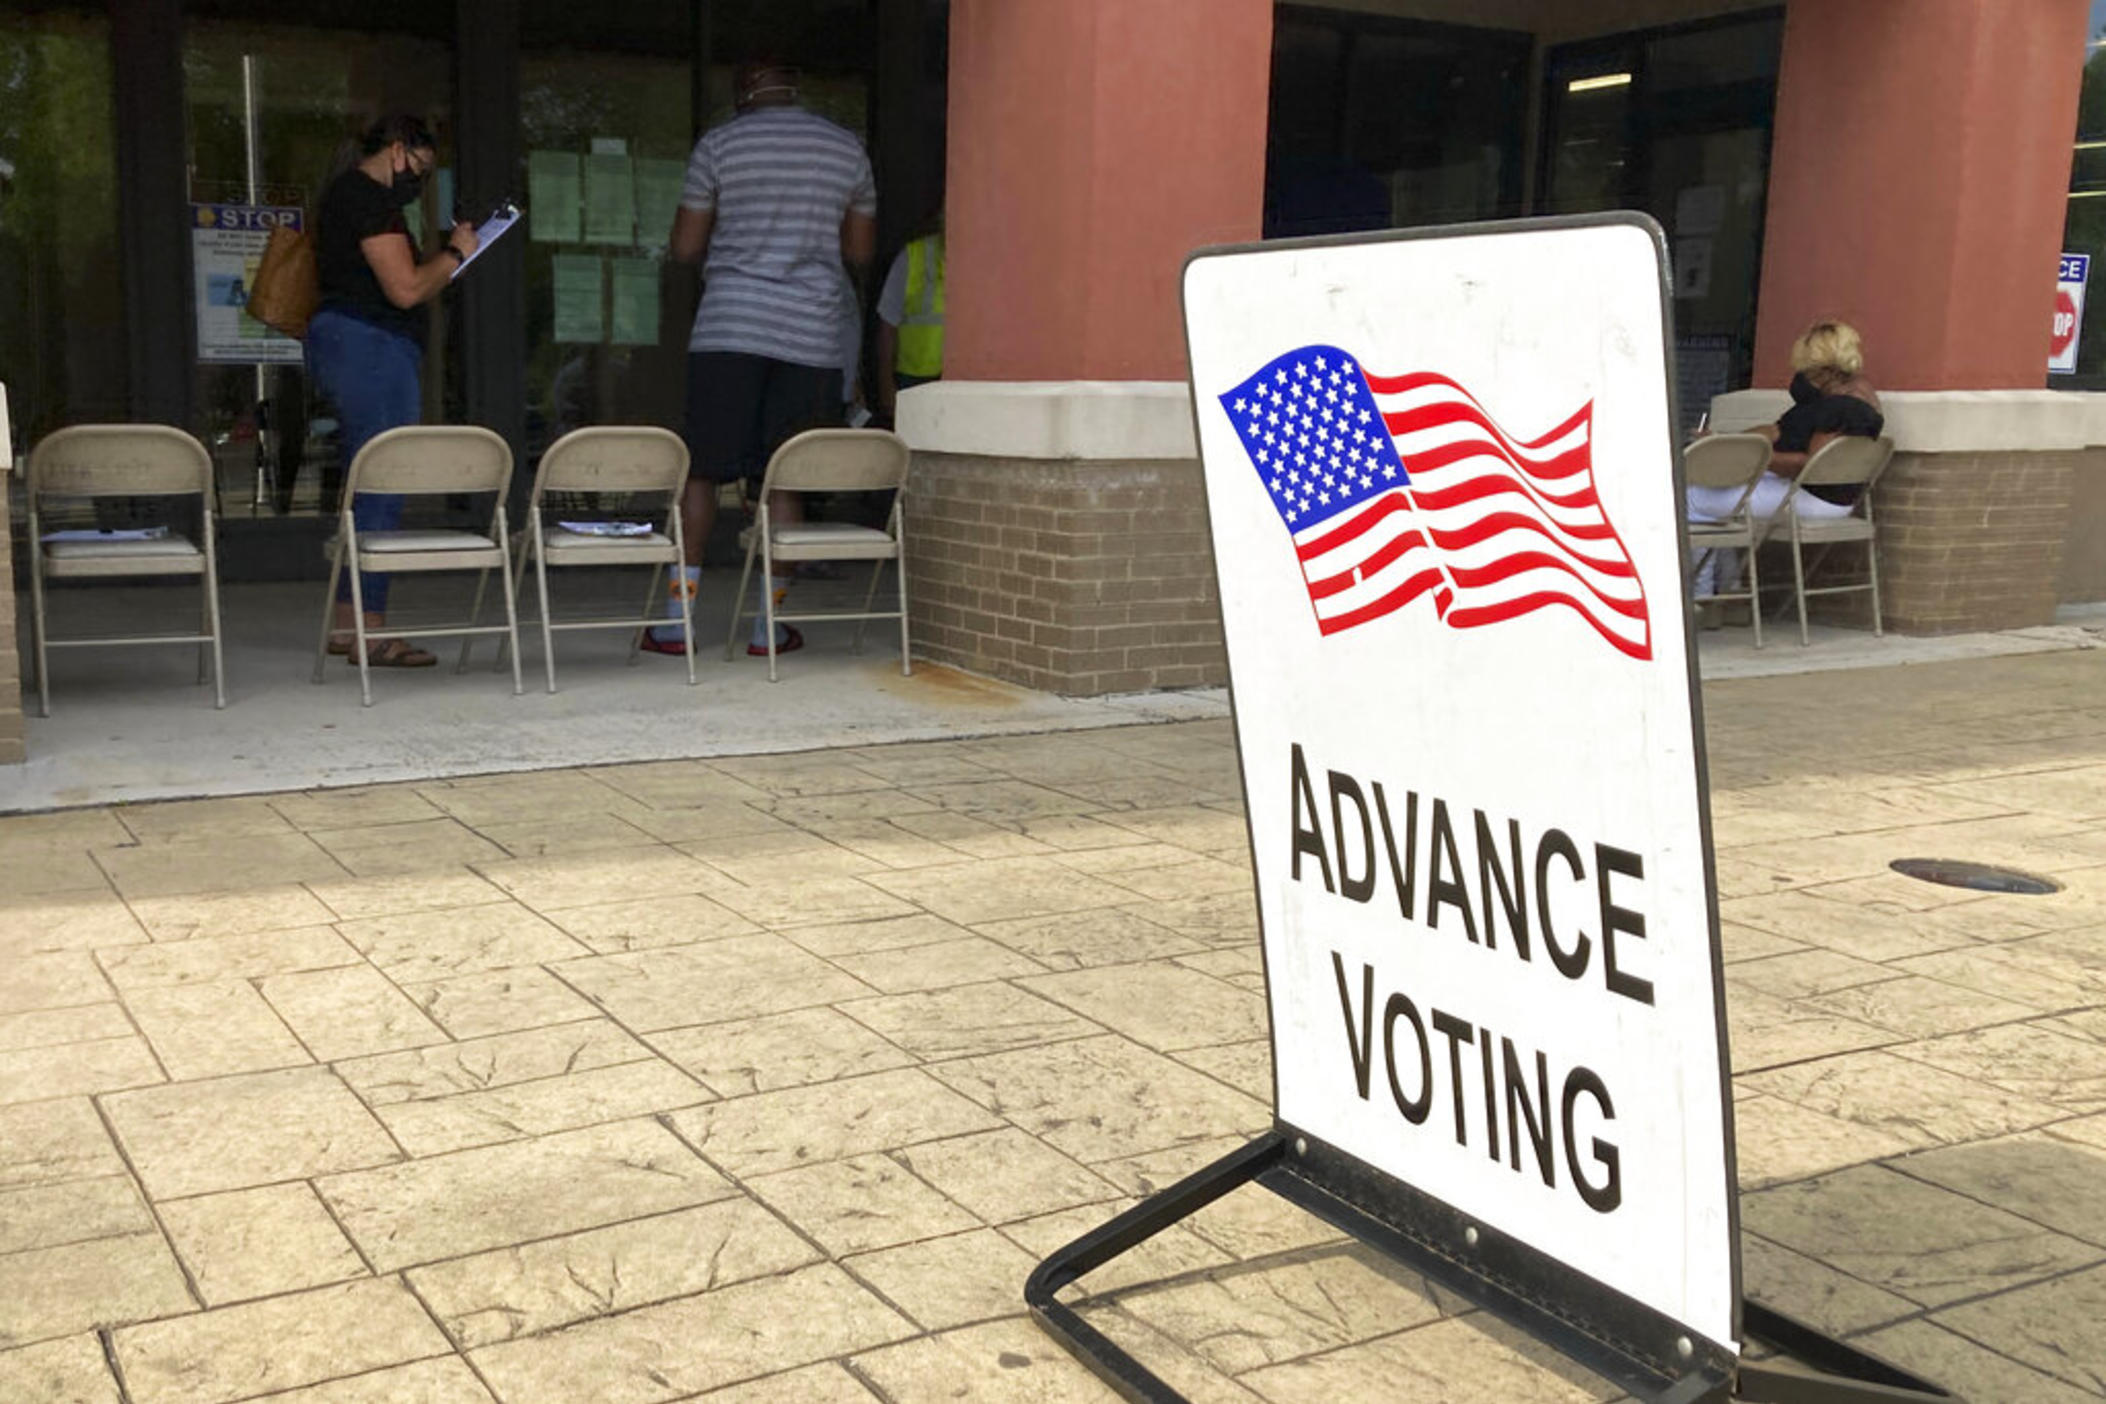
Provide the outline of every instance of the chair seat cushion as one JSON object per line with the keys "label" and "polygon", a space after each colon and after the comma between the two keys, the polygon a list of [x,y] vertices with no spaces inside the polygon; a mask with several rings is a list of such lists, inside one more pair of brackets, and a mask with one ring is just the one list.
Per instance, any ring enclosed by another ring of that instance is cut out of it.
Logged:
{"label": "chair seat cushion", "polygon": [[779,546],[858,546],[889,545],[892,539],[888,532],[879,529],[845,523],[803,523],[778,527],[772,532],[772,543]]}
{"label": "chair seat cushion", "polygon": [[100,541],[75,540],[47,541],[42,545],[47,559],[53,561],[75,560],[88,561],[125,560],[151,558],[196,558],[202,555],[199,548],[184,537],[172,534],[156,538]]}
{"label": "chair seat cushion", "polygon": [[1797,529],[1800,540],[1806,542],[1832,542],[1870,540],[1874,535],[1874,524],[1861,517],[1851,516],[1839,518],[1817,519],[1800,519]]}
{"label": "chair seat cushion", "polygon": [[495,544],[489,537],[472,532],[438,529],[409,529],[358,533],[357,538],[361,551],[367,554],[409,553],[431,551],[457,551],[493,548]]}
{"label": "chair seat cushion", "polygon": [[660,554],[670,549],[672,545],[670,537],[664,533],[654,531],[644,535],[608,536],[573,532],[560,528],[547,530],[543,540],[551,557],[567,552],[589,551],[619,553],[626,552],[643,555]]}

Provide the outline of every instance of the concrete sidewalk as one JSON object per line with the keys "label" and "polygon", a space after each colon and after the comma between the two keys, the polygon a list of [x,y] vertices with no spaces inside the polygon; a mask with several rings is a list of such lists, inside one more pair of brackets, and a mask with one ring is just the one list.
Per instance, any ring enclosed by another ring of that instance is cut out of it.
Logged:
{"label": "concrete sidewalk", "polygon": [[[0,1400],[155,1404],[620,1401],[1093,1401],[1113,1397],[1021,1316],[1020,1283],[1037,1257],[1265,1126],[1271,1076],[1230,729],[1219,720],[105,808],[0,818]],[[1985,1402],[2106,1399],[2106,748],[2099,657],[2065,652],[1707,685],[1750,1292]],[[1214,1402],[1609,1400],[1615,1393],[1255,1189],[1227,1198],[1090,1283],[1089,1314],[1194,1398]],[[1922,885],[1888,871],[1897,856],[1970,857],[2055,875],[2062,892],[2024,899]]]}

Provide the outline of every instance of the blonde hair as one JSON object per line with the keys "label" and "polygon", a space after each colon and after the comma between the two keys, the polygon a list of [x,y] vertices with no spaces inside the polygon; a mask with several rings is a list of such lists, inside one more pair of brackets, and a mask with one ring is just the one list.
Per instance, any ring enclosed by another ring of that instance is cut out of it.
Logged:
{"label": "blonde hair", "polygon": [[1859,376],[1865,367],[1861,335],[1852,325],[1836,320],[1824,320],[1813,323],[1794,343],[1790,353],[1790,363],[1794,371],[1803,373],[1823,388],[1831,388]]}

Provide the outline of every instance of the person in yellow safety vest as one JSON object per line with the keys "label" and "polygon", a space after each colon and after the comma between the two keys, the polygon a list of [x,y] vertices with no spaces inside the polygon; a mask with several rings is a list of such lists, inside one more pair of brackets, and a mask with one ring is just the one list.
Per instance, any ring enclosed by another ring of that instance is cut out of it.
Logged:
{"label": "person in yellow safety vest", "polygon": [[945,242],[940,217],[932,231],[908,243],[893,261],[880,294],[877,369],[878,412],[887,423],[893,421],[897,391],[941,378],[943,370],[945,307]]}

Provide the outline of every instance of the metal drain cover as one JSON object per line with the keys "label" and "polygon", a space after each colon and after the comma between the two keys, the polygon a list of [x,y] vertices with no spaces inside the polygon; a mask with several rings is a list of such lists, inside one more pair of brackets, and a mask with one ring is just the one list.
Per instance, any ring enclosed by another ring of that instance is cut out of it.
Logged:
{"label": "metal drain cover", "polygon": [[2012,869],[1958,860],[1905,858],[1892,861],[1889,868],[1906,876],[1937,884],[1987,892],[2021,895],[2047,895],[2062,890],[2062,884],[2050,878]]}

